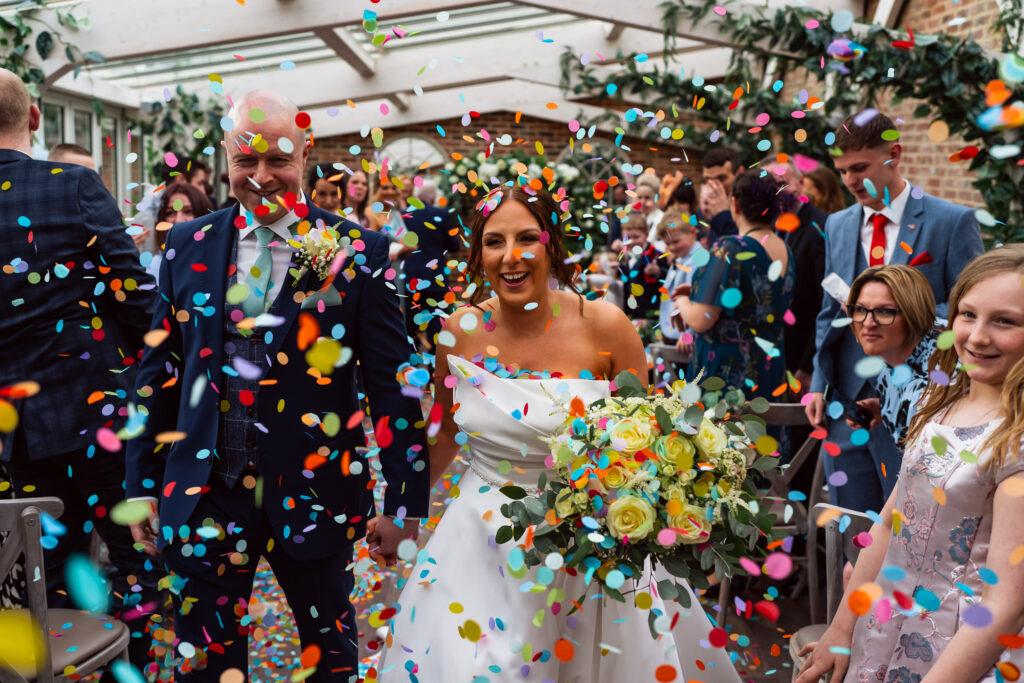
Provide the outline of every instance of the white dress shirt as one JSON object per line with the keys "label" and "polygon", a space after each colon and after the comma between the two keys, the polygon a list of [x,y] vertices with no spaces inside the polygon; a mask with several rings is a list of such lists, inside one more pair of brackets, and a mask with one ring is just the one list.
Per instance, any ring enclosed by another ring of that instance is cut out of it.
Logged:
{"label": "white dress shirt", "polygon": [[889,222],[884,229],[886,238],[885,252],[883,262],[890,264],[897,245],[897,240],[904,212],[911,193],[911,184],[904,179],[904,186],[899,195],[891,199],[890,204],[877,211],[868,207],[863,206],[863,219],[860,236],[861,243],[867,262],[870,263],[870,251],[874,228],[872,218],[878,212],[888,217]]}
{"label": "white dress shirt", "polygon": [[[292,262],[294,250],[287,242],[293,237],[290,227],[301,220],[294,212],[289,211],[267,226],[276,234],[270,244],[272,263],[271,275],[267,301],[271,302],[275,301],[288,274],[288,269]],[[239,282],[245,282],[258,256],[260,249],[255,231],[260,224],[254,223],[239,231],[236,258]],[[306,196],[301,192],[298,203],[306,203]]]}

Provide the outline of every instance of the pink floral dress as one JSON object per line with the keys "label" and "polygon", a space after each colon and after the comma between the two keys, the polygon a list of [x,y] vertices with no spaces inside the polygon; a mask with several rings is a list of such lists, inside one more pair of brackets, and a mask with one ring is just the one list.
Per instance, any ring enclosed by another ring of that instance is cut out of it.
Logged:
{"label": "pink floral dress", "polygon": [[[884,561],[876,582],[884,592],[868,613],[859,618],[853,634],[851,660],[845,683],[920,683],[958,629],[986,623],[987,609],[979,605],[984,584],[997,578],[986,566],[992,523],[993,494],[1001,481],[1024,469],[1024,463],[1015,461],[998,468],[981,467],[989,457],[985,449],[989,436],[1000,420],[972,427],[954,427],[941,424],[942,412],[910,446],[904,457],[897,488],[893,529]],[[1024,670],[1024,650],[1006,650],[1001,658]],[[987,683],[996,681],[995,666],[980,680]]]}

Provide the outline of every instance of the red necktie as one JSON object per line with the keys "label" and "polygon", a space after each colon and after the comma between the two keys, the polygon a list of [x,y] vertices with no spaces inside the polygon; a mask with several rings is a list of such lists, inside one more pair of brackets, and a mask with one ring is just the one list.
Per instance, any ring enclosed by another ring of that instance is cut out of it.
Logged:
{"label": "red necktie", "polygon": [[886,242],[885,226],[890,222],[887,217],[881,213],[876,213],[872,216],[873,230],[869,253],[869,266],[873,267],[876,266],[884,265]]}

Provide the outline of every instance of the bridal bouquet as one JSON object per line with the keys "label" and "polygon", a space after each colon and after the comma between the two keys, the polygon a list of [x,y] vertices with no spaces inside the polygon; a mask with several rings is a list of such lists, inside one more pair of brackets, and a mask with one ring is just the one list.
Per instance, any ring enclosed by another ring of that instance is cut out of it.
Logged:
{"label": "bridal bouquet", "polygon": [[[740,391],[721,394],[722,380],[712,377],[700,384],[679,382],[670,394],[648,396],[634,374],[622,373],[616,379],[618,395],[585,406],[578,397],[563,409],[566,417],[560,432],[547,439],[552,451],[538,483],[539,495],[531,496],[521,487],[507,485],[500,490],[512,500],[500,509],[510,523],[498,529],[497,542],[521,541],[513,551],[517,565],[583,573],[588,587],[596,578],[606,595],[624,602],[622,589],[627,580],[640,578],[648,560],[698,588],[707,587],[706,571],[731,576],[742,564],[752,566],[749,555],[763,551],[775,518],[760,502],[755,484],[757,473],[777,467],[776,440],[766,434],[764,421],[753,414],[737,414],[744,409],[764,413],[769,403],[761,398],[746,403]],[[657,582],[661,597],[689,603],[689,595],[670,578]]]}

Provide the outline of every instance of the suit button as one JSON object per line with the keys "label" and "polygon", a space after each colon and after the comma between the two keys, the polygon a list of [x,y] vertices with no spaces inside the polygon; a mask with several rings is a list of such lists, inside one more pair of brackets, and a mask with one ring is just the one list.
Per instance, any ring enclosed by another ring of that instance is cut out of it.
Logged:
{"label": "suit button", "polygon": [[256,445],[254,440],[247,440],[245,444],[247,449],[251,449],[255,448],[255,444]]}
{"label": "suit button", "polygon": [[246,415],[250,417],[251,417],[255,416],[256,412],[255,407],[253,406],[249,406],[246,410]]}

